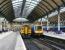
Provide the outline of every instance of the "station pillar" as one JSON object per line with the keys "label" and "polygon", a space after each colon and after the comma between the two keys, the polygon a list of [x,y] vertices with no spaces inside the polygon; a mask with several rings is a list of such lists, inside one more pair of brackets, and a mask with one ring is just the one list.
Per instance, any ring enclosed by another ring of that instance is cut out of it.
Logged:
{"label": "station pillar", "polygon": [[43,32],[43,22],[41,17],[41,22],[42,30]]}
{"label": "station pillar", "polygon": [[48,14],[47,17],[47,30],[49,30],[49,25]]}
{"label": "station pillar", "polygon": [[60,9],[58,9],[58,31],[60,31]]}

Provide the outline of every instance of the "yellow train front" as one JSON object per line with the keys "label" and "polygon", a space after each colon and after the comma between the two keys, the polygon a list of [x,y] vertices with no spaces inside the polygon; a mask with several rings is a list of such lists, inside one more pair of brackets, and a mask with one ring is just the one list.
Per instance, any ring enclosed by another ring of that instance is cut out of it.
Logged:
{"label": "yellow train front", "polygon": [[31,31],[31,26],[27,25],[23,25],[21,28],[20,32],[21,36],[26,38],[30,37],[32,32]]}
{"label": "yellow train front", "polygon": [[43,29],[41,25],[34,25],[33,27],[29,25],[22,25],[20,31],[21,36],[24,38],[30,38],[32,34],[32,36],[39,36],[43,35]]}
{"label": "yellow train front", "polygon": [[39,36],[43,35],[43,29],[41,25],[34,25],[34,36]]}

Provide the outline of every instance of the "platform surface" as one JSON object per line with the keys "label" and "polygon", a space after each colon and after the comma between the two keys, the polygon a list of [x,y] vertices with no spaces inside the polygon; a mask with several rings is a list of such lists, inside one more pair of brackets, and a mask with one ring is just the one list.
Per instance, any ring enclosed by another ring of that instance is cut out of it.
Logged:
{"label": "platform surface", "polygon": [[0,33],[0,50],[26,50],[26,48],[24,42],[22,38],[18,32],[9,31],[7,32]]}
{"label": "platform surface", "polygon": [[22,38],[20,34],[19,33],[18,31],[17,33],[17,38],[16,43],[15,50],[26,50],[26,47]]}
{"label": "platform surface", "polygon": [[43,35],[56,38],[65,40],[65,33],[63,31],[61,34],[57,34],[57,33],[51,31],[47,32],[45,31],[43,34]]}

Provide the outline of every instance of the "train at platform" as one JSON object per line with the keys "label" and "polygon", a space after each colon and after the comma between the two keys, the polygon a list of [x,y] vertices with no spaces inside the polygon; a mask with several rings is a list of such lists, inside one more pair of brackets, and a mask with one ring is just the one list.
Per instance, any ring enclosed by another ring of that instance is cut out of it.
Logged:
{"label": "train at platform", "polygon": [[31,26],[26,24],[24,25],[22,25],[20,31],[21,36],[23,37],[27,37],[31,36],[32,30],[31,31]]}
{"label": "train at platform", "polygon": [[40,25],[34,25],[32,28],[32,33],[33,31],[32,35],[36,36],[40,36],[44,34],[43,33],[44,31],[42,26]]}
{"label": "train at platform", "polygon": [[35,36],[39,36],[43,35],[43,29],[41,25],[35,25],[31,26],[29,25],[22,25],[20,30],[20,34],[25,37]]}
{"label": "train at platform", "polygon": [[[46,29],[48,28],[44,28],[40,25],[32,25],[32,26],[25,24],[26,25],[22,25],[20,30],[20,34],[25,37],[36,36],[41,36],[45,33],[43,32],[45,31],[53,31],[57,33],[58,32],[59,34],[58,29],[58,28],[59,27],[51,28],[48,30]],[[61,27],[60,29],[62,29],[60,31],[65,32],[65,27]],[[60,32],[60,33],[61,33],[62,32]]]}

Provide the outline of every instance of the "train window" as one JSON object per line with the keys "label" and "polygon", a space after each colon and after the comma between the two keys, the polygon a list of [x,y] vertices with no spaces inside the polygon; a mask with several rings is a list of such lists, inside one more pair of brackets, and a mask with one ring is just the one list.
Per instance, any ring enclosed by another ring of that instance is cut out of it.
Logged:
{"label": "train window", "polygon": [[42,26],[37,26],[36,25],[35,30],[39,30],[42,29]]}
{"label": "train window", "polygon": [[37,29],[41,29],[43,27],[39,26],[38,25]]}

